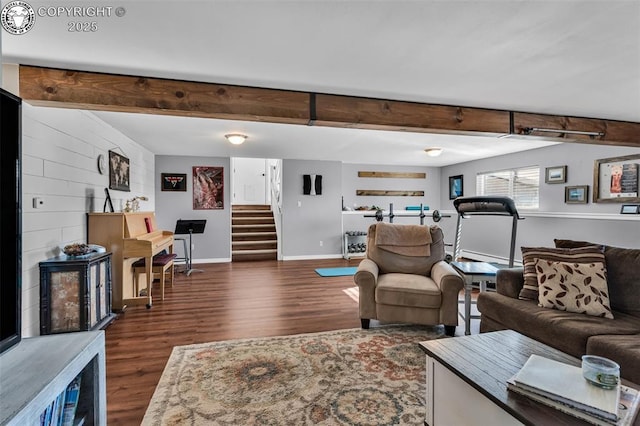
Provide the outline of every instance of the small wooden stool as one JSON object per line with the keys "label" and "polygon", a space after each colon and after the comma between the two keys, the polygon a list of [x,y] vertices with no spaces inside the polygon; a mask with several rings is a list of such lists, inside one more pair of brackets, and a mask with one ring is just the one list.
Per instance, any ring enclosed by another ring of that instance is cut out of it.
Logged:
{"label": "small wooden stool", "polygon": [[[174,260],[178,255],[174,253],[170,253],[168,254],[158,254],[153,257],[152,266],[152,274],[160,274],[161,295],[161,299],[164,300],[165,273],[169,270],[170,276],[169,281],[172,288],[173,286],[174,264]],[[145,273],[145,265],[146,267],[145,257],[132,264],[134,276],[134,282],[135,294],[139,295],[139,275]],[[150,292],[151,288],[146,290]]]}

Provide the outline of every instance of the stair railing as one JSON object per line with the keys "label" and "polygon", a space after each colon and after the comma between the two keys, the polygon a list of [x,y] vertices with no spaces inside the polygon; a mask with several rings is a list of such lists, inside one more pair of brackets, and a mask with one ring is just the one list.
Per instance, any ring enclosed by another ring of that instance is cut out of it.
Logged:
{"label": "stair railing", "polygon": [[282,201],[281,197],[282,171],[282,160],[276,160],[274,164],[270,165],[270,178],[271,200],[271,207],[273,214],[276,231],[277,249],[277,259],[282,260],[281,234],[282,226]]}

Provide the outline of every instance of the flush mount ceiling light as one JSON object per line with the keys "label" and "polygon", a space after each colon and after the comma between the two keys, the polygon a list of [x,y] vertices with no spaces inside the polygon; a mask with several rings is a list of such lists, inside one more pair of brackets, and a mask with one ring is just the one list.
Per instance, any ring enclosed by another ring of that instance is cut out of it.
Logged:
{"label": "flush mount ceiling light", "polygon": [[248,137],[248,136],[241,134],[236,133],[232,134],[228,134],[224,136],[231,144],[238,145],[242,144]]}
{"label": "flush mount ceiling light", "polygon": [[433,147],[431,148],[427,148],[424,150],[427,155],[431,157],[436,157],[442,154],[443,149],[438,147]]}

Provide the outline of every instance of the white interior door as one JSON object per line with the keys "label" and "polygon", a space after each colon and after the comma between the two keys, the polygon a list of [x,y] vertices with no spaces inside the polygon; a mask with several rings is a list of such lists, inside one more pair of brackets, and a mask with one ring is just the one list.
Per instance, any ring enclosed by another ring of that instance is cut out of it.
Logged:
{"label": "white interior door", "polygon": [[266,192],[267,188],[266,181],[267,162],[265,159],[243,158],[233,158],[233,204],[266,204]]}

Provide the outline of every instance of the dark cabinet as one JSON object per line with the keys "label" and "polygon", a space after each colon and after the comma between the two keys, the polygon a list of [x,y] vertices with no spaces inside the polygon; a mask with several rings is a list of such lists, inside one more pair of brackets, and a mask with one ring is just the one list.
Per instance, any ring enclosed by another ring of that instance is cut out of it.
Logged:
{"label": "dark cabinet", "polygon": [[59,257],[49,259],[40,263],[40,335],[69,332],[94,330],[105,328],[115,317],[111,308],[111,253],[93,253],[77,257],[63,255]]}

